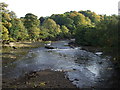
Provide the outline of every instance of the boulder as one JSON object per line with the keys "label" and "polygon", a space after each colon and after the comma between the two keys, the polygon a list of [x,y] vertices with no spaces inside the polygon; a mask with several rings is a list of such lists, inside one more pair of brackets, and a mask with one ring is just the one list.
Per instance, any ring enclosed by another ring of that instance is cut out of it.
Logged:
{"label": "boulder", "polygon": [[45,46],[45,48],[50,49],[56,49],[54,47],[50,46]]}

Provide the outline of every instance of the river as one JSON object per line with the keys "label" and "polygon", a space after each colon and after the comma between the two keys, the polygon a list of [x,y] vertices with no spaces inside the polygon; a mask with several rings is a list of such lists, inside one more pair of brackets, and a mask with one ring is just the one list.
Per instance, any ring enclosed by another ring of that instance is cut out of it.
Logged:
{"label": "river", "polygon": [[55,71],[60,71],[64,72],[66,78],[68,78],[76,87],[81,88],[88,88],[93,87],[104,88],[108,88],[113,87],[114,81],[110,78],[114,78],[114,74],[116,74],[112,63],[109,56],[102,56],[100,51],[95,53],[87,51],[81,49],[81,47],[76,47],[72,48],[67,45],[69,42],[69,40],[63,40],[65,41],[60,41],[52,42],[51,46],[55,47],[55,49],[46,49],[43,45],[43,47],[36,48],[29,51],[27,55],[18,60],[11,63],[11,67],[7,67],[7,65],[4,74],[3,72],[3,77],[8,78],[17,78],[31,71],[36,71],[48,69]]}

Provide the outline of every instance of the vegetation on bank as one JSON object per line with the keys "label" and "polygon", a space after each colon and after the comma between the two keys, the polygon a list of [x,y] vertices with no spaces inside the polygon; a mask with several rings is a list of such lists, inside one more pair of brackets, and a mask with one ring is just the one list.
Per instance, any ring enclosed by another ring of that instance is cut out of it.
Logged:
{"label": "vegetation on bank", "polygon": [[74,11],[66,12],[63,14],[54,14],[48,17],[41,17],[39,18],[35,15],[31,13],[27,13],[24,17],[18,18],[17,18],[16,14],[12,11],[7,10],[7,7],[8,5],[4,3],[0,3],[0,9],[1,7],[0,13],[2,17],[1,16],[0,27],[0,37],[2,38],[2,42],[5,43],[21,41],[29,41],[48,40],[55,40],[64,39],[75,38],[75,40],[76,44],[80,45],[89,46],[101,47],[106,51],[114,54],[116,58],[120,58],[118,55],[119,51],[120,51],[119,46],[120,40],[119,38],[120,34],[118,30],[119,27],[120,29],[120,17],[116,15],[109,16],[105,15],[99,15],[89,10],[85,11]]}

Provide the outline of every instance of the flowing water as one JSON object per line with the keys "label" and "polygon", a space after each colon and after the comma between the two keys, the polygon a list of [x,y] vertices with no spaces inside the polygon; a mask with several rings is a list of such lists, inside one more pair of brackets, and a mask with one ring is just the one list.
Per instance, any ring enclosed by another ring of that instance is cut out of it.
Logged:
{"label": "flowing water", "polygon": [[50,45],[54,47],[57,49],[47,49],[43,47],[37,48],[32,50],[25,56],[21,59],[12,63],[10,67],[5,67],[10,69],[7,70],[7,68],[4,74],[3,72],[3,76],[7,78],[16,78],[25,74],[31,71],[37,71],[41,70],[50,69],[54,71],[64,71],[65,73],[65,77],[69,79],[73,84],[80,88],[99,87],[110,87],[111,84],[107,84],[107,82],[113,75],[115,73],[114,70],[112,63],[110,61],[108,56],[104,57],[101,56],[101,52],[98,52],[94,53],[83,50],[82,51],[80,47],[71,48],[68,46],[67,45],[69,41],[58,41],[53,43]]}

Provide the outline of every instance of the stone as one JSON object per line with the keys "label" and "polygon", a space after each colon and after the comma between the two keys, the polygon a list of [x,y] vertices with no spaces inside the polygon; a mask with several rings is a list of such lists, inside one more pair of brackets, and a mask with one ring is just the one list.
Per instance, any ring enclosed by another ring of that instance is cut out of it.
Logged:
{"label": "stone", "polygon": [[45,48],[50,49],[56,49],[54,47],[50,46],[45,46]]}

